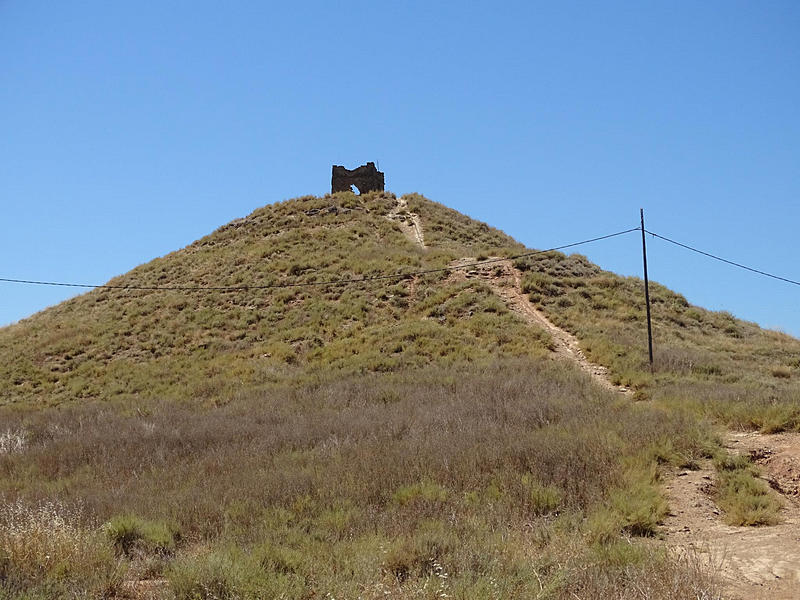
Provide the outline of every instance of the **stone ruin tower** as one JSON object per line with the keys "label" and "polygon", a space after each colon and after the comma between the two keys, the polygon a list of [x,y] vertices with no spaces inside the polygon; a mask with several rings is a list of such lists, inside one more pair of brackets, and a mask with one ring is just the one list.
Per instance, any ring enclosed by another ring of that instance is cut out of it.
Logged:
{"label": "stone ruin tower", "polygon": [[338,165],[332,165],[331,193],[351,190],[351,186],[355,186],[361,194],[372,191],[384,191],[384,173],[377,170],[373,162],[369,162],[352,170],[350,170]]}

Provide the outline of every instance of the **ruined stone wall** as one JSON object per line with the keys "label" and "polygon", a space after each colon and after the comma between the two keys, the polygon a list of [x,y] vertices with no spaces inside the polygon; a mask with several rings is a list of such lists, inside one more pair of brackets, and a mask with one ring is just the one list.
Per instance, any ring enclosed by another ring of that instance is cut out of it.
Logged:
{"label": "ruined stone wall", "polygon": [[334,193],[342,191],[350,191],[351,185],[356,187],[361,194],[371,191],[384,191],[384,173],[377,170],[373,162],[369,162],[352,170],[350,170],[338,165],[333,165],[332,170],[331,191]]}

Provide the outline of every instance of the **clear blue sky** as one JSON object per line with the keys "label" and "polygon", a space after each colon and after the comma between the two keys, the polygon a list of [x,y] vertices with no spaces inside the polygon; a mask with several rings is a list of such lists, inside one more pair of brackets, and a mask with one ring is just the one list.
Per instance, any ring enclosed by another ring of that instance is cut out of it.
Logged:
{"label": "clear blue sky", "polygon": [[[800,2],[787,2],[356,2],[76,1],[0,0],[0,198],[2,210],[0,277],[101,283],[153,258],[179,248],[259,206],[295,196],[328,192],[331,163],[353,166],[375,159],[386,173],[387,187],[396,193],[418,192],[502,229],[531,247],[544,248],[637,225],[639,207],[645,207],[648,228],[757,267],[800,280],[797,233],[800,222]],[[691,302],[800,335],[800,288],[758,277],[651,240],[650,276],[687,296]],[[12,322],[70,296],[71,290],[0,283],[0,324]],[[640,241],[633,235],[580,250],[605,268],[634,276],[641,273]]]}

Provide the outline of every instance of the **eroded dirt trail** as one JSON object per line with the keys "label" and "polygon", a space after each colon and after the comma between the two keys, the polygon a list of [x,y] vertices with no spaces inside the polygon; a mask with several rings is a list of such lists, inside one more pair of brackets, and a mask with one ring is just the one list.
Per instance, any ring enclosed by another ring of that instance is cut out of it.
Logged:
{"label": "eroded dirt trail", "polygon": [[412,242],[424,249],[428,247],[425,244],[421,218],[415,213],[413,213],[408,210],[407,200],[398,197],[396,206],[386,215],[388,219],[398,224],[406,237]]}
{"label": "eroded dirt trail", "polygon": [[[460,272],[464,278],[480,278],[488,284],[496,295],[503,299],[508,307],[530,324],[543,328],[549,333],[553,341],[553,351],[558,355],[577,364],[583,371],[587,373],[601,386],[624,394],[631,394],[631,390],[625,387],[615,385],[611,380],[608,369],[589,361],[581,350],[577,338],[553,323],[531,303],[526,294],[522,293],[521,273],[508,261],[504,261],[471,266],[456,272],[456,277]],[[468,265],[476,260],[472,258],[466,258],[455,262],[452,266]]]}
{"label": "eroded dirt trail", "polygon": [[756,433],[730,433],[725,441],[730,452],[749,456],[760,466],[765,479],[782,496],[781,524],[772,526],[744,527],[726,525],[713,499],[714,471],[710,461],[703,463],[698,471],[681,471],[666,487],[671,513],[664,524],[668,544],[680,550],[692,552],[701,557],[720,575],[727,591],[727,598],[743,600],[757,599],[784,600],[800,598],[800,499],[797,492],[800,479],[800,434],[765,435]]}
{"label": "eroded dirt trail", "polygon": [[[484,265],[477,265],[454,272],[454,276],[467,278],[478,277],[487,282],[496,295],[504,300],[508,307],[530,324],[544,328],[551,336],[556,354],[575,363],[601,386],[625,394],[631,394],[629,389],[612,383],[607,368],[590,362],[581,350],[577,339],[571,334],[555,325],[531,303],[521,286],[521,273],[508,260]],[[425,245],[422,221],[418,215],[409,211],[407,201],[399,197],[395,206],[387,215],[388,219],[398,224],[406,237],[424,249],[428,247]],[[475,258],[465,258],[455,262],[452,266],[463,266],[475,262]],[[412,298],[414,292],[412,283]]]}

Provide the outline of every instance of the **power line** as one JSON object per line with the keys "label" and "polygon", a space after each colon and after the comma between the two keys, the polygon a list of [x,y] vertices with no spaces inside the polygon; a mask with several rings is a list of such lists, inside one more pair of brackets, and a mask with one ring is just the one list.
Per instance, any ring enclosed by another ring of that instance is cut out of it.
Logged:
{"label": "power line", "polygon": [[578,246],[619,236],[640,230],[639,226],[626,230],[563,245],[544,250],[540,250],[507,257],[483,260],[461,265],[410,272],[378,275],[358,278],[347,278],[332,280],[309,282],[289,282],[261,285],[231,286],[151,286],[121,285],[100,285],[20,279],[0,278],[0,282],[33,285],[97,289],[144,291],[236,291],[259,290],[279,288],[305,287],[355,284],[383,280],[397,280],[435,273],[450,272],[488,264],[519,259]]}
{"label": "power line", "polygon": [[702,255],[709,257],[713,259],[742,269],[791,284],[800,286],[800,282],[747,266],[718,256],[677,241],[647,230],[645,232],[655,237]]}

